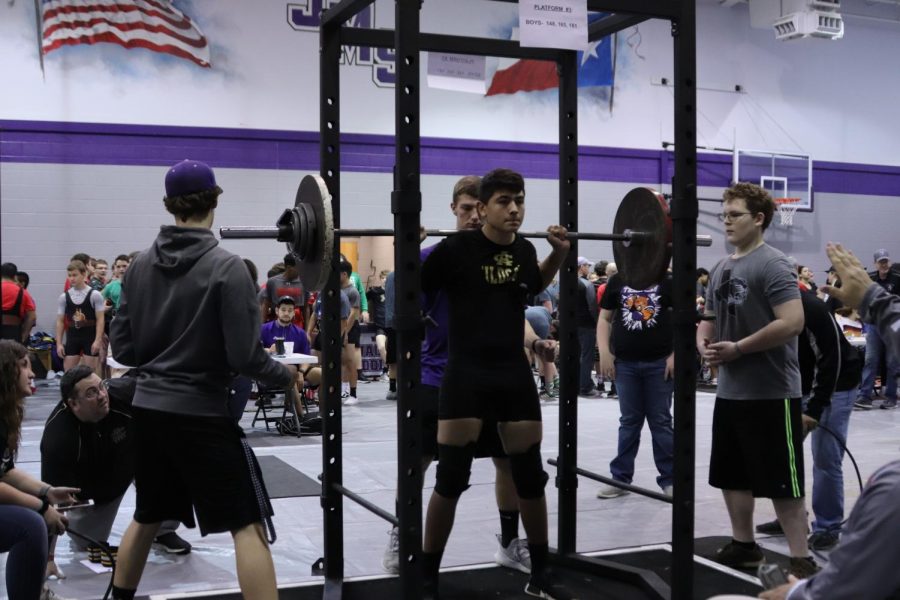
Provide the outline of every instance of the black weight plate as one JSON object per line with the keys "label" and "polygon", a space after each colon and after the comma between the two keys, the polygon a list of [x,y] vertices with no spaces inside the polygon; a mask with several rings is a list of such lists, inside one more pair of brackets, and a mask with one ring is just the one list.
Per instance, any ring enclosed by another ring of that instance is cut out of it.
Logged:
{"label": "black weight plate", "polygon": [[665,276],[671,256],[671,223],[668,213],[668,206],[663,196],[648,188],[635,188],[626,195],[618,208],[614,222],[614,233],[623,233],[627,230],[645,232],[650,236],[630,242],[613,242],[613,253],[619,274],[626,286],[641,290],[646,289],[660,282]]}
{"label": "black weight plate", "polygon": [[331,271],[331,264],[334,245],[334,236],[333,215],[331,207],[331,196],[323,179],[314,175],[307,175],[301,181],[296,195],[295,208],[304,211],[307,220],[308,238],[312,241],[302,240],[298,242],[307,250],[305,258],[299,261],[297,266],[300,278],[307,292],[323,290]]}

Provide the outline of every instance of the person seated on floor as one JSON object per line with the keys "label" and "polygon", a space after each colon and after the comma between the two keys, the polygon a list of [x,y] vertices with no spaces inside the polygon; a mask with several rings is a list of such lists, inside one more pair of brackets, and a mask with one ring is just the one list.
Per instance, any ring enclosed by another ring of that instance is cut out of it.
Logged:
{"label": "person seated on floor", "polygon": [[[295,309],[297,301],[294,296],[284,295],[277,300],[275,309],[276,319],[262,324],[260,331],[261,344],[272,354],[276,351],[275,339],[281,338],[285,343],[293,343],[293,353],[310,355],[310,347],[307,335],[303,328],[294,323]],[[295,408],[297,416],[304,413],[300,397],[303,392],[304,382],[308,382],[311,386],[316,387],[321,383],[321,368],[314,365],[287,365],[293,372],[300,371],[300,378],[297,382],[297,393]]]}
{"label": "person seated on floor", "polygon": [[[47,418],[40,445],[42,479],[51,485],[80,488],[79,500],[93,500],[93,506],[68,511],[71,545],[78,551],[90,550],[90,542],[73,534],[80,534],[101,542],[107,542],[121,502],[134,478],[134,437],[132,427],[131,403],[135,388],[135,379],[131,377],[102,381],[89,366],[82,364],[67,371],[60,381],[61,399]],[[192,546],[174,532],[180,525],[178,521],[164,521],[154,541],[164,551],[173,554],[188,554]],[[48,572],[54,572],[54,565],[48,565]]]}

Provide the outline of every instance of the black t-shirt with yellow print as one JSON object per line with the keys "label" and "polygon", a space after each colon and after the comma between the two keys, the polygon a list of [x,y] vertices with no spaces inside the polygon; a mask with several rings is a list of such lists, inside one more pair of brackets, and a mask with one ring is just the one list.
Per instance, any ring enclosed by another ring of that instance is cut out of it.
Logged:
{"label": "black t-shirt with yellow print", "polygon": [[543,286],[534,245],[518,235],[511,245],[499,245],[491,241],[479,230],[459,232],[441,242],[428,257],[422,268],[422,286],[424,291],[445,290],[449,299],[449,363],[498,364],[522,359],[524,339],[524,310],[528,297],[541,291]]}

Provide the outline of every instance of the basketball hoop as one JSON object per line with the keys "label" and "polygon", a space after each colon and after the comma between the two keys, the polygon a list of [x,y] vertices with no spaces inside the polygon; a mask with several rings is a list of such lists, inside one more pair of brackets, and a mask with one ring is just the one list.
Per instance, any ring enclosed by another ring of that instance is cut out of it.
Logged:
{"label": "basketball hoop", "polygon": [[794,198],[784,197],[775,199],[780,219],[780,223],[782,226],[789,227],[793,225],[793,218],[798,209],[801,198]]}

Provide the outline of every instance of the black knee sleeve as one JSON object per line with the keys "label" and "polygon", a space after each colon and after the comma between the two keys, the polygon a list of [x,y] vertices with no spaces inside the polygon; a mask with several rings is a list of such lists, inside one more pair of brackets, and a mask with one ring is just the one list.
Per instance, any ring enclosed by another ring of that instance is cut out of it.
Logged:
{"label": "black knee sleeve", "polygon": [[443,497],[457,499],[469,486],[469,480],[475,448],[475,444],[471,443],[463,447],[438,444],[438,464],[436,470],[436,478],[435,491]]}
{"label": "black knee sleeve", "polygon": [[542,466],[542,459],[540,451],[540,444],[533,444],[525,453],[509,455],[512,477],[519,497],[523,499],[536,499],[543,496],[548,477]]}

